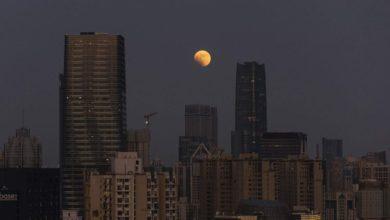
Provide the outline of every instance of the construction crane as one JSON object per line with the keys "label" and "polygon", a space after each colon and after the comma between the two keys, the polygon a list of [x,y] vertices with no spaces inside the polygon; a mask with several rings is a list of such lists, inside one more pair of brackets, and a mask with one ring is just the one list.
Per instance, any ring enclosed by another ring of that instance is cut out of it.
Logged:
{"label": "construction crane", "polygon": [[154,113],[149,113],[144,115],[145,122],[145,126],[148,127],[150,127],[150,123],[152,123],[150,121],[151,117],[157,114],[157,112],[152,112]]}

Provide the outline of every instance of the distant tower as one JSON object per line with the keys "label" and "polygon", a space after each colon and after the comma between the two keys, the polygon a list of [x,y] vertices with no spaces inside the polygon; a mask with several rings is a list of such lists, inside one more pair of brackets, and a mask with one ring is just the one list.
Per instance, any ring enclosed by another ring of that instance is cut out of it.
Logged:
{"label": "distant tower", "polygon": [[250,151],[250,148],[259,145],[261,134],[267,131],[267,109],[266,90],[265,65],[254,62],[246,62],[242,64],[237,63],[236,84],[235,111],[235,129],[232,133],[232,139],[231,148],[232,154],[236,157],[241,153]]}
{"label": "distant tower", "polygon": [[4,146],[4,166],[7,168],[40,168],[42,163],[42,148],[38,138],[30,135],[30,129],[23,127],[16,130],[16,136],[9,137],[8,141]]}
{"label": "distant tower", "polygon": [[150,144],[151,138],[150,129],[148,128],[143,128],[145,129],[141,129],[129,130],[128,134],[128,138],[127,142],[128,142],[126,151],[131,152],[137,152],[138,157],[142,159],[143,165],[145,167],[149,167],[150,165]]}
{"label": "distant tower", "polygon": [[192,104],[194,105],[185,105],[185,136],[179,136],[179,160],[182,162],[188,162],[190,158],[197,148],[199,144],[203,143],[209,148],[213,148],[217,147],[218,143],[218,125],[217,108],[212,106],[206,105]]}
{"label": "distant tower", "polygon": [[[342,174],[344,167],[344,161],[342,160],[343,156],[343,141],[340,139],[334,139],[322,138],[322,160],[325,161],[325,165],[326,169],[325,173],[326,177],[326,183],[327,191],[339,190],[340,187],[337,185],[342,184],[337,178],[338,176],[342,176]],[[339,174],[341,175],[336,175]]]}
{"label": "distant tower", "polygon": [[329,163],[335,159],[338,158],[342,158],[343,156],[343,141],[340,139],[334,139],[322,138],[322,159]]}
{"label": "distant tower", "polygon": [[214,146],[218,146],[218,125],[217,108],[212,106],[206,105],[192,104],[194,105],[185,105],[185,136],[199,137],[203,137],[207,138],[210,145]]}
{"label": "distant tower", "polygon": [[86,32],[79,35],[65,35],[64,72],[60,77],[60,141],[61,191],[62,207],[63,211],[74,211],[82,213],[84,206],[84,193],[83,175],[85,171],[92,170],[102,172],[110,170],[110,160],[117,151],[126,147],[126,88],[125,65],[125,45],[123,36],[100,33]]}

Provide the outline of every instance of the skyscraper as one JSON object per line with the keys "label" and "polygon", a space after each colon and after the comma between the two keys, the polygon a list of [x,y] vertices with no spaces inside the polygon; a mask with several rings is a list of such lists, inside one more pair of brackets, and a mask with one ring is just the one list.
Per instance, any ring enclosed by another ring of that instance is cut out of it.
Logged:
{"label": "skyscraper", "polygon": [[85,220],[112,219],[177,219],[177,208],[176,204],[177,198],[177,183],[176,176],[173,170],[165,167],[160,170],[156,170],[152,168],[143,169],[141,163],[141,159],[137,157],[137,153],[133,152],[119,152],[113,160],[111,171],[103,174],[96,172],[92,172],[87,175],[86,184],[86,193],[85,197],[86,201],[85,216]]}
{"label": "skyscraper", "polygon": [[110,160],[118,149],[125,147],[126,137],[125,56],[124,38],[122,36],[90,32],[86,32],[79,35],[65,35],[64,72],[60,78],[61,83],[60,88],[60,148],[62,208],[65,211],[73,210],[82,211],[83,205],[83,175],[86,170],[93,169],[99,171],[109,170]]}
{"label": "skyscraper", "polygon": [[218,124],[217,111],[216,107],[205,105],[193,104],[195,105],[185,105],[185,136],[179,136],[179,162],[188,162],[192,155],[200,144],[205,144],[207,148],[213,148],[217,147],[218,143]]}
{"label": "skyscraper", "polygon": [[332,165],[335,160],[343,158],[343,141],[340,139],[334,139],[322,138],[322,158],[325,162],[326,166],[326,173],[325,171],[326,179],[326,187],[328,191],[333,191],[335,190],[332,183],[332,179],[338,175],[333,175],[340,172],[338,170],[344,170],[343,169],[343,163],[337,167],[340,169],[336,170],[332,169],[336,167]]}
{"label": "skyscraper", "polygon": [[262,133],[267,131],[267,119],[266,96],[266,89],[265,68],[264,64],[260,65],[255,62],[246,62],[242,64],[238,63],[237,65],[236,82],[235,115],[235,129],[232,133],[232,138],[231,149],[233,156],[237,157],[241,153],[251,151],[248,149],[258,144]]}
{"label": "skyscraper", "polygon": [[192,105],[185,105],[185,136],[190,137],[188,136],[197,137],[206,137],[210,145],[217,146],[218,142],[218,127],[217,108],[209,105],[203,105],[196,104]]}
{"label": "skyscraper", "polygon": [[4,167],[9,168],[40,168],[42,161],[42,148],[38,138],[30,135],[30,129],[23,127],[16,130],[16,136],[9,137],[8,141],[4,146]]}

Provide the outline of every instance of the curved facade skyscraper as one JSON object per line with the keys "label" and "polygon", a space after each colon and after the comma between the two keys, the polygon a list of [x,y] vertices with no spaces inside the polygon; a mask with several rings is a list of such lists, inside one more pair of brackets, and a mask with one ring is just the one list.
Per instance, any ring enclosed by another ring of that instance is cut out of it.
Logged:
{"label": "curved facade skyscraper", "polygon": [[8,142],[4,146],[4,151],[3,149],[4,157],[4,166],[7,168],[37,168],[41,167],[42,159],[42,148],[38,138],[30,135],[30,129],[23,127],[16,130],[16,135],[12,137],[9,137]]}

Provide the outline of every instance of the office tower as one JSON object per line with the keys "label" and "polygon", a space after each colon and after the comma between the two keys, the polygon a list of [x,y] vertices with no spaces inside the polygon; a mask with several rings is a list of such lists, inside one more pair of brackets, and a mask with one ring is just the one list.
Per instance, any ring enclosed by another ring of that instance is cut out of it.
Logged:
{"label": "office tower", "polygon": [[192,155],[200,144],[205,144],[208,149],[216,148],[218,144],[218,126],[217,109],[211,106],[205,105],[185,105],[185,136],[179,136],[179,161],[183,163],[188,163]]}
{"label": "office tower", "polygon": [[214,147],[218,146],[218,127],[217,108],[207,105],[192,104],[194,105],[185,105],[185,137],[205,137],[210,145]]}
{"label": "office tower", "polygon": [[0,170],[0,219],[12,220],[17,219],[60,219],[60,206],[59,183],[59,168],[4,168]]}
{"label": "office tower", "polygon": [[40,168],[42,161],[42,148],[38,138],[30,135],[30,129],[28,129],[23,127],[16,130],[16,136],[9,137],[8,141],[4,146],[4,167],[9,168]]}
{"label": "office tower", "polygon": [[60,76],[60,151],[62,207],[64,211],[74,210],[82,213],[83,203],[83,172],[92,169],[100,171],[108,171],[110,163],[109,158],[113,157],[114,153],[121,148],[125,148],[126,136],[125,59],[125,51],[124,40],[123,36],[88,32],[77,35],[65,35],[64,73]]}
{"label": "office tower", "polygon": [[150,166],[150,141],[151,139],[150,130],[147,128],[143,129],[130,130],[128,133],[128,137],[127,142],[128,140],[127,147],[127,151],[132,152],[137,152],[138,156],[141,158],[143,162],[143,166],[146,167]]}
{"label": "office tower", "polygon": [[356,219],[355,199],[354,194],[353,192],[328,192],[326,193],[325,202],[325,220],[340,220],[338,219],[352,220]]}
{"label": "office tower", "polygon": [[90,172],[87,176],[86,183],[85,206],[85,216],[87,220],[110,219],[170,219],[174,220],[177,219],[177,186],[175,174],[171,168],[163,168],[159,171],[149,168],[145,170],[142,167],[142,161],[135,152],[118,152],[112,160],[112,167],[111,172],[101,174],[95,171]]}
{"label": "office tower", "polygon": [[259,153],[260,158],[275,159],[287,158],[289,156],[301,156],[306,154],[307,142],[307,135],[303,133],[299,132],[266,132],[261,135],[259,142],[259,146],[251,151]]}
{"label": "office tower", "polygon": [[255,62],[246,62],[242,64],[237,63],[236,84],[235,111],[235,129],[232,133],[232,138],[231,149],[233,156],[238,157],[239,153],[250,152],[250,149],[258,145],[262,133],[267,131],[267,119],[266,96],[266,89],[265,68],[264,64],[260,65]]}

